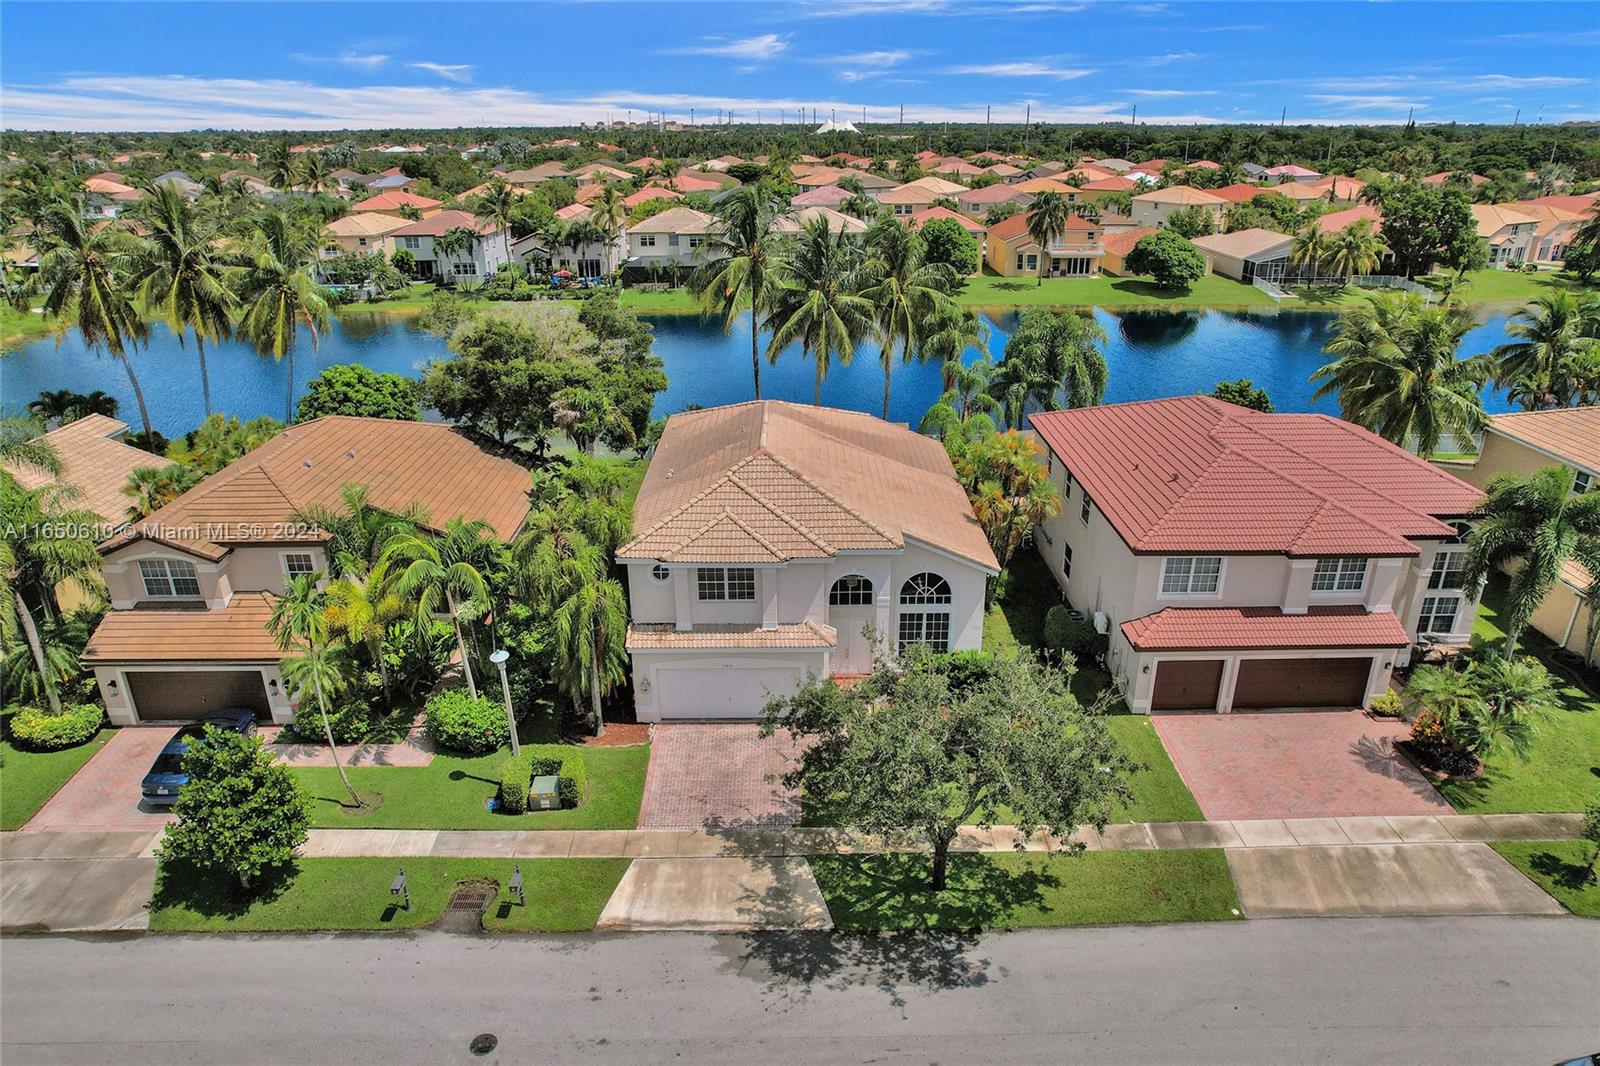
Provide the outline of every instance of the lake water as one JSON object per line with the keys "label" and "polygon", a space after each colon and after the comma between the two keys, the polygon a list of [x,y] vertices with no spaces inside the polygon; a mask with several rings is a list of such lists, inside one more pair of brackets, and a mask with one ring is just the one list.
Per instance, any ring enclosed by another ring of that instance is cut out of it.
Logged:
{"label": "lake water", "polygon": [[[1209,391],[1219,381],[1248,377],[1267,390],[1279,410],[1338,413],[1334,398],[1313,402],[1310,375],[1327,360],[1321,350],[1337,316],[1327,313],[1286,311],[1261,313],[1212,311],[1111,313],[1095,311],[1111,338],[1105,353],[1110,367],[1109,403]],[[748,317],[724,335],[719,322],[692,315],[649,316],[670,383],[657,401],[657,414],[673,413],[695,403],[707,407],[752,399]],[[0,410],[16,412],[43,390],[104,390],[121,400],[121,418],[137,428],[137,410],[126,376],[117,360],[86,351],[74,332],[57,344],[47,338],[0,358]],[[402,317],[382,314],[343,315],[325,333],[315,354],[304,331],[296,355],[297,391],[325,366],[359,361],[375,369],[416,376],[429,361],[449,356],[443,340],[414,328]],[[155,325],[148,345],[132,356],[156,429],[170,436],[185,432],[201,421],[203,408],[193,341],[182,347],[164,326]],[[283,415],[284,367],[236,342],[207,347],[213,399],[217,409],[242,418]],[[867,343],[848,366],[833,364],[823,388],[824,404],[880,413],[883,381],[876,348]],[[940,376],[937,364],[896,365],[892,381],[891,419],[915,424],[938,396]],[[782,353],[775,367],[762,360],[763,396],[810,403],[814,366],[795,349]],[[1505,341],[1505,316],[1490,317],[1466,337],[1460,353],[1474,355]],[[990,330],[988,348],[998,361],[1019,313],[998,310],[982,314]],[[1511,409],[1502,390],[1485,392],[1485,406],[1492,414]]]}

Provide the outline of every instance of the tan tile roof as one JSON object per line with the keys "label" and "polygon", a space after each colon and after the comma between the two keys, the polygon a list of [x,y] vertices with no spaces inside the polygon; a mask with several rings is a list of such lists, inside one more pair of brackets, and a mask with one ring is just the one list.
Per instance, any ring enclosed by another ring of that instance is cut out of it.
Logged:
{"label": "tan tile roof", "polygon": [[935,196],[957,196],[962,193],[968,191],[966,186],[934,176],[928,175],[899,186],[900,191],[910,189],[921,190],[931,193]]}
{"label": "tan tile roof", "polygon": [[668,423],[636,502],[632,540],[618,551],[619,557],[687,562],[774,561],[832,557],[842,550],[899,550],[909,537],[992,570],[996,562],[941,445],[932,439],[865,414],[772,401],[761,401],[674,415]]}
{"label": "tan tile roof", "polygon": [[798,233],[806,225],[817,219],[825,220],[830,232],[862,233],[868,229],[867,224],[860,219],[825,206],[801,206],[776,219],[774,227],[778,232]]}
{"label": "tan tile roof", "polygon": [[482,235],[489,235],[500,231],[498,225],[492,221],[481,221],[471,212],[451,209],[442,211],[419,221],[410,222],[392,232],[392,236],[439,236],[454,228],[465,228]]}
{"label": "tan tile roof", "polygon": [[1180,185],[1143,193],[1132,198],[1136,201],[1183,204],[1187,205],[1200,204],[1222,204],[1228,201],[1209,192],[1188,186]]}
{"label": "tan tile roof", "polygon": [[351,210],[356,212],[367,211],[397,210],[403,206],[412,206],[420,210],[440,206],[440,201],[401,190],[391,190],[373,196],[352,205]]}
{"label": "tan tile roof", "polygon": [[1522,212],[1505,206],[1492,204],[1471,204],[1470,209],[1476,221],[1478,236],[1484,238],[1492,237],[1505,227],[1523,224],[1536,224],[1539,220]]}
{"label": "tan tile roof", "polygon": [[[116,439],[128,428],[124,422],[93,413],[49,432],[42,437],[54,450],[64,467],[60,481],[79,489],[82,495],[70,505],[88,509],[114,525],[122,522],[131,500],[120,491],[135,469],[167,466],[165,458],[125,444]],[[37,488],[55,479],[36,467],[8,464],[6,468],[25,488]]]}
{"label": "tan tile roof", "polygon": [[1221,234],[1211,234],[1192,238],[1192,243],[1203,251],[1241,259],[1277,251],[1287,252],[1291,239],[1288,235],[1257,227]]}
{"label": "tan tile roof", "polygon": [[1534,446],[1565,461],[1600,473],[1600,406],[1583,407],[1525,412],[1516,412],[1492,416],[1489,426],[1493,431]]}
{"label": "tan tile roof", "polygon": [[461,432],[442,424],[340,416],[330,416],[295,425],[101,546],[103,554],[141,537],[156,540],[207,558],[221,558],[234,543],[304,542],[310,538],[293,521],[294,514],[311,506],[338,507],[343,486],[353,483],[364,486],[372,506],[397,514],[417,503],[426,508],[436,529],[455,516],[487,521],[501,539],[510,539],[528,511],[529,473],[520,461],[492,453]]}
{"label": "tan tile roof", "polygon": [[277,647],[266,628],[274,600],[267,593],[236,593],[226,608],[209,610],[202,607],[148,606],[107,612],[80,657],[85,663],[277,662],[287,654]]}
{"label": "tan tile roof", "polygon": [[643,220],[630,228],[630,233],[662,233],[697,234],[707,232],[715,220],[712,216],[688,207],[679,206],[671,208]]}
{"label": "tan tile roof", "polygon": [[324,232],[335,237],[353,237],[380,236],[408,226],[410,222],[406,219],[376,212],[361,212],[342,217],[331,222],[324,226]]}
{"label": "tan tile roof", "polygon": [[719,649],[832,649],[837,647],[837,630],[812,619],[801,623],[782,624],[772,628],[750,625],[726,624],[698,625],[692,630],[680,631],[671,623],[630,624],[625,645],[627,651]]}
{"label": "tan tile roof", "polygon": [[1411,638],[1392,610],[1370,611],[1359,605],[1315,606],[1300,614],[1288,614],[1274,607],[1207,608],[1168,608],[1121,624],[1121,629],[1131,646],[1139,651],[1176,650],[1244,650],[1319,648],[1393,648],[1408,645]]}

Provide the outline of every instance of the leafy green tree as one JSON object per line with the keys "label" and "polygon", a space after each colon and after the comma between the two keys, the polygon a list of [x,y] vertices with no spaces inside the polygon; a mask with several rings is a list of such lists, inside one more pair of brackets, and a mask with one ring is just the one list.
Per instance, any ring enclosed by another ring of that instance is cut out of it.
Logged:
{"label": "leafy green tree", "polygon": [[478,233],[471,228],[464,226],[453,226],[434,238],[433,244],[435,253],[451,265],[451,270],[444,275],[446,284],[453,283],[456,277],[455,267],[460,257],[464,255],[470,256],[479,239]]}
{"label": "leafy green tree", "polygon": [[957,221],[949,218],[939,218],[926,221],[919,232],[924,245],[923,260],[930,265],[941,265],[951,270],[958,280],[977,274],[980,268],[980,251],[978,239]]}
{"label": "leafy green tree", "polygon": [[1091,314],[1074,311],[1024,310],[1017,329],[1007,341],[1004,358],[991,384],[991,390],[1004,407],[1008,426],[1021,429],[1026,405],[1030,402],[1041,409],[1088,407],[1102,403],[1110,374],[1101,348],[1110,340],[1104,329]]}
{"label": "leafy green tree", "polygon": [[1207,268],[1205,256],[1190,242],[1173,231],[1163,230],[1145,236],[1138,241],[1125,259],[1125,266],[1131,273],[1151,276],[1160,288],[1175,290],[1186,290],[1195,282],[1204,277]]}
{"label": "leafy green tree", "polygon": [[290,578],[284,595],[275,600],[266,627],[279,649],[287,654],[281,665],[286,683],[303,704],[306,695],[314,695],[332,758],[353,805],[359,809],[361,802],[348,777],[336,745],[328,714],[327,690],[344,686],[344,676],[332,651],[327,614],[327,594],[321,587],[322,573],[311,573]]}
{"label": "leafy green tree", "polygon": [[986,213],[984,221],[985,227],[992,227],[1022,211],[1021,206],[1015,202],[1004,202],[992,205]]}
{"label": "leafy green tree", "polygon": [[1504,658],[1511,659],[1524,628],[1570,561],[1578,561],[1591,573],[1600,573],[1600,493],[1573,494],[1575,474],[1571,468],[1551,467],[1523,477],[1504,475],[1491,480],[1487,497],[1468,537],[1465,577],[1469,585],[1483,581],[1491,571],[1515,560],[1519,563],[1509,578],[1506,596]]}
{"label": "leafy green tree", "polygon": [[282,423],[268,416],[261,416],[242,424],[238,418],[214,414],[202,421],[199,427],[167,447],[167,458],[192,468],[205,475],[214,473],[270,440],[285,428]]}
{"label": "leafy green tree", "polygon": [[1039,246],[1039,269],[1037,285],[1041,285],[1050,268],[1051,258],[1051,246],[1063,236],[1072,213],[1063,195],[1055,192],[1047,191],[1039,194],[1029,210],[1027,231],[1029,238]]}
{"label": "leafy green tree", "polygon": [[432,362],[424,372],[421,387],[422,401],[445,417],[506,443],[516,434],[542,440],[554,427],[550,412],[555,395],[565,388],[586,384],[593,380],[593,368],[553,356],[550,344],[529,326],[500,318],[485,317],[463,327],[450,343],[456,357]]}
{"label": "leafy green tree", "polygon": [[1360,219],[1345,226],[1333,235],[1329,263],[1334,273],[1346,277],[1375,273],[1389,249],[1373,229],[1371,221],[1367,219]]}
{"label": "leafy green tree", "polygon": [[587,693],[596,736],[604,736],[602,696],[627,680],[628,657],[625,648],[628,613],[622,585],[614,578],[596,573],[562,601],[552,616],[559,684],[578,703],[580,691]]}
{"label": "leafy green tree", "polygon": [[847,233],[830,231],[825,219],[818,218],[806,223],[794,243],[793,251],[782,261],[767,321],[771,332],[766,355],[773,363],[785,346],[798,341],[804,353],[815,361],[814,404],[820,407],[822,385],[832,360],[837,357],[842,365],[848,365],[859,342],[870,329],[872,304],[860,294],[864,256],[860,243]]}
{"label": "leafy green tree", "polygon": [[926,263],[920,237],[898,222],[888,218],[873,225],[866,235],[869,256],[862,280],[860,294],[870,305],[874,328],[881,345],[880,362],[884,370],[883,419],[889,419],[890,388],[896,344],[900,346],[901,361],[908,363],[914,355],[921,353],[926,335],[936,331],[956,310],[947,293],[959,282],[953,271],[943,265]]}
{"label": "leafy green tree", "polygon": [[285,422],[294,421],[294,355],[298,328],[305,325],[311,336],[313,352],[319,345],[319,330],[328,324],[328,304],[310,277],[308,267],[317,258],[317,232],[294,222],[282,211],[266,211],[254,220],[255,233],[249,251],[249,265],[244,268],[238,290],[243,309],[238,331],[262,354],[286,362]]}
{"label": "leafy green tree", "polygon": [[420,420],[419,383],[400,374],[374,371],[362,364],[341,364],[327,367],[308,383],[306,392],[297,404],[297,416],[300,421],[331,415],[342,415],[403,420]]}
{"label": "leafy green tree", "polygon": [[384,652],[384,641],[391,624],[400,620],[405,612],[405,605],[396,591],[396,578],[388,560],[380,559],[370,566],[358,558],[346,556],[339,566],[341,573],[328,587],[324,614],[331,634],[349,645],[364,648],[370,662],[377,667],[386,706],[392,706],[388,665]]}
{"label": "leafy green tree", "polygon": [[1246,379],[1219,382],[1210,394],[1216,398],[1240,406],[1265,413],[1273,413],[1274,407],[1265,389],[1256,387],[1253,381]]}
{"label": "leafy green tree", "polygon": [[[1040,445],[1014,431],[993,435],[959,451],[955,458],[956,475],[967,493],[975,515],[1004,573],[1021,542],[1035,527],[1060,513],[1061,500],[1050,478]],[[998,593],[1000,580],[989,581],[989,599]]]}
{"label": "leafy green tree", "polygon": [[1179,209],[1170,213],[1165,220],[1165,228],[1187,239],[1215,233],[1217,220],[1214,212],[1199,204],[1193,204]]}
{"label": "leafy green tree", "polygon": [[1019,826],[1017,848],[1043,828],[1069,852],[1083,849],[1069,837],[1080,824],[1103,828],[1117,803],[1128,798],[1127,777],[1135,768],[1106,727],[1103,715],[1083,709],[1070,692],[1070,671],[1042,664],[1028,655],[986,660],[982,671],[956,691],[942,660],[919,646],[904,649],[895,661],[881,660],[869,680],[846,689],[813,677],[794,696],[771,701],[760,726],[767,736],[781,726],[806,743],[795,768],[782,781],[829,807],[845,824],[870,833],[912,834],[932,850],[931,890],[944,891],[950,847],[964,824],[988,827],[1003,818]]}
{"label": "leafy green tree", "polygon": [[503,230],[510,234],[518,215],[519,194],[502,179],[496,177],[491,180],[487,188],[478,198],[473,208],[474,217],[479,223],[491,226],[496,230]]}
{"label": "leafy green tree", "polygon": [[292,863],[297,848],[306,841],[309,818],[305,798],[289,769],[264,750],[260,740],[207,725],[203,736],[189,746],[181,765],[188,778],[172,808],[176,819],[168,825],[157,853],[164,863],[176,860],[236,877],[243,890],[249,891],[262,875]]}

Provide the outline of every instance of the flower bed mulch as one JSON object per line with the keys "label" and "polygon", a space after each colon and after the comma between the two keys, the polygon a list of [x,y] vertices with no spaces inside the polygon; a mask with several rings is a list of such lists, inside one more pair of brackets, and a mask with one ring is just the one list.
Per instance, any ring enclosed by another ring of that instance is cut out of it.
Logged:
{"label": "flower bed mulch", "polygon": [[1477,756],[1457,751],[1439,745],[1418,743],[1410,740],[1396,740],[1395,747],[1419,768],[1447,780],[1472,780],[1481,777],[1484,769],[1483,764]]}

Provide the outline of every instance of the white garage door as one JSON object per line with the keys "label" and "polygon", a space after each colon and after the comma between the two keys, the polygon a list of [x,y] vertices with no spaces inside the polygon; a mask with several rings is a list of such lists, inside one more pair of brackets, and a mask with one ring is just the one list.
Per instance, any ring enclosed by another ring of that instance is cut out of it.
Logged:
{"label": "white garage door", "polygon": [[704,667],[662,667],[655,671],[658,705],[662,719],[735,718],[758,718],[770,697],[792,693],[800,686],[800,667],[760,667],[708,664]]}

